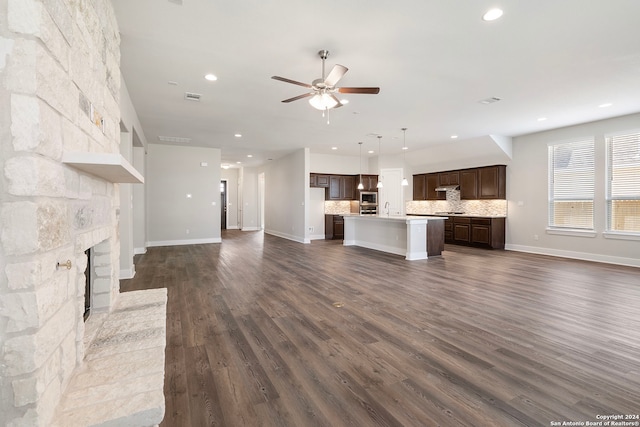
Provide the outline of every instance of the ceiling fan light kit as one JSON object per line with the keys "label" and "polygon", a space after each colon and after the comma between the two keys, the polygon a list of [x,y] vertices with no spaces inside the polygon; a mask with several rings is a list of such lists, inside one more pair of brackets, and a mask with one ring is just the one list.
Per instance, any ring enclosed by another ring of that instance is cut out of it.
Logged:
{"label": "ceiling fan light kit", "polygon": [[349,69],[339,64],[334,65],[334,66],[325,78],[325,61],[329,54],[328,50],[320,50],[318,54],[322,62],[322,71],[321,78],[313,80],[311,84],[301,82],[278,76],[272,76],[272,79],[301,86],[312,90],[307,93],[283,100],[282,103],[287,103],[301,99],[310,97],[309,104],[319,110],[326,111],[330,109],[341,107],[343,103],[336,95],[336,93],[367,94],[379,94],[380,87],[335,87]]}
{"label": "ceiling fan light kit", "polygon": [[326,93],[318,94],[313,96],[313,97],[309,99],[309,104],[315,108],[319,110],[323,110],[330,109],[336,107],[339,102],[333,97]]}

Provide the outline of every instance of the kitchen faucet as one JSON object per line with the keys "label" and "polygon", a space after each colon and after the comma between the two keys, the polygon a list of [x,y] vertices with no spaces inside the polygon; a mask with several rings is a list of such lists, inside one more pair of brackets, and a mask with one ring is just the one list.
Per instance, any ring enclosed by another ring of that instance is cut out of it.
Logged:
{"label": "kitchen faucet", "polygon": [[390,203],[388,202],[389,201],[385,202],[384,208],[386,211],[387,216],[389,217],[390,215],[390,211],[389,207]]}

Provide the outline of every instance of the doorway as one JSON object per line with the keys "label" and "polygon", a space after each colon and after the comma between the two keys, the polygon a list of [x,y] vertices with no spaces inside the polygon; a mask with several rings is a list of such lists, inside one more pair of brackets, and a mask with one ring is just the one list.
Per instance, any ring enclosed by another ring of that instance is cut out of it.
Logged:
{"label": "doorway", "polygon": [[226,231],[227,227],[227,180],[222,180],[220,184],[220,191],[221,221],[221,229]]}

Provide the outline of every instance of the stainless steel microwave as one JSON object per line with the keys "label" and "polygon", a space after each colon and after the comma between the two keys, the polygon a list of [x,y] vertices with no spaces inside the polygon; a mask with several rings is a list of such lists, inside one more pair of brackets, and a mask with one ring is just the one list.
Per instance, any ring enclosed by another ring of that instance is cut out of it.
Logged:
{"label": "stainless steel microwave", "polygon": [[377,199],[378,193],[376,192],[366,192],[362,191],[364,192],[360,192],[360,199],[359,201],[361,205],[377,205]]}

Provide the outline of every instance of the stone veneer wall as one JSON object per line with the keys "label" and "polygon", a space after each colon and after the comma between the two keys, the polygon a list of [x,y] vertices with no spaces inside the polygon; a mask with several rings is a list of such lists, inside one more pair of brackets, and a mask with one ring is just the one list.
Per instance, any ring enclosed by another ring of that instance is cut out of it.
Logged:
{"label": "stone veneer wall", "polygon": [[[0,426],[48,425],[72,374],[82,363],[85,350],[83,342],[85,324],[82,320],[84,292],[85,249],[95,246],[94,310],[109,311],[119,290],[118,275],[119,245],[117,231],[118,187],[113,184],[71,168],[60,161],[66,151],[118,153],[120,110],[119,33],[110,0],[0,0],[0,192]],[[105,120],[103,130],[89,117],[93,110]],[[71,260],[72,269],[56,268],[56,263]]]}

